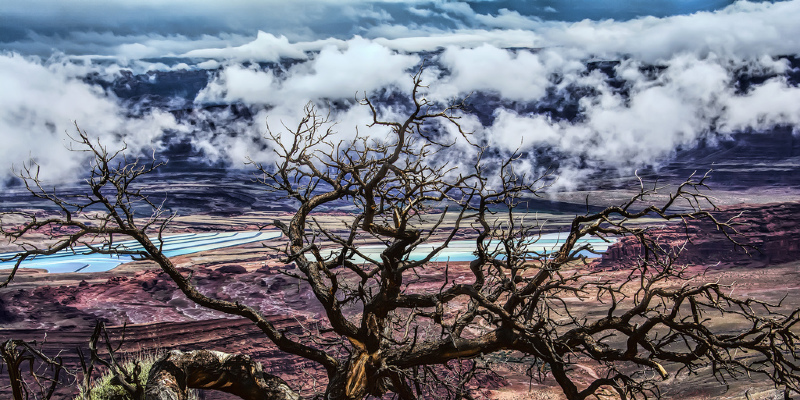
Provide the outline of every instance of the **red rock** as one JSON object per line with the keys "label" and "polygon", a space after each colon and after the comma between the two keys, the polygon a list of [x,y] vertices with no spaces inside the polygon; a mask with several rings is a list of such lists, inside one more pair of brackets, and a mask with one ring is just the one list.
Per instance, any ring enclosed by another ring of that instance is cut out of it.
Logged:
{"label": "red rock", "polygon": [[217,269],[219,272],[227,274],[239,274],[246,273],[247,271],[243,266],[237,265],[226,265]]}
{"label": "red rock", "polygon": [[[708,220],[694,220],[652,229],[649,234],[666,248],[676,249],[686,243],[686,247],[680,254],[678,262],[683,264],[711,266],[718,263],[723,265],[727,264],[763,266],[800,260],[800,202],[725,207],[711,214],[720,222],[731,221],[731,229],[725,229],[732,239],[745,246],[736,246]],[[643,255],[641,244],[633,237],[624,237],[609,248],[598,265],[605,268],[616,268],[633,263]]]}

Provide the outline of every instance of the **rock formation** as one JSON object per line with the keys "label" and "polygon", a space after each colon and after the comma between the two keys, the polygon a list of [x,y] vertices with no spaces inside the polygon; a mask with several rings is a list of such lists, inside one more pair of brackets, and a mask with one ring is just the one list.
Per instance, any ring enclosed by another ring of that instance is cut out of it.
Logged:
{"label": "rock formation", "polygon": [[[654,228],[650,232],[664,246],[677,248],[687,243],[678,260],[681,264],[712,266],[717,264],[721,266],[732,265],[760,267],[800,260],[800,202],[774,204],[733,206],[723,208],[714,214],[719,221],[733,219],[734,226],[739,233],[731,236],[738,242],[746,246],[742,248],[733,245],[722,232],[712,228],[711,224],[705,221],[693,221],[679,222]],[[635,262],[642,254],[642,246],[632,237],[622,238],[608,249],[599,264],[602,268],[621,268]]]}

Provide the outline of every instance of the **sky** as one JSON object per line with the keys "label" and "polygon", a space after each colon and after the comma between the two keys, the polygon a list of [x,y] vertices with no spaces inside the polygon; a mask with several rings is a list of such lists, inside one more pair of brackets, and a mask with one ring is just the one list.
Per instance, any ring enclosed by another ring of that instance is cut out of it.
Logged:
{"label": "sky", "polygon": [[412,27],[443,31],[462,28],[506,27],[510,24],[525,24],[524,20],[570,21],[611,19],[621,21],[643,16],[661,17],[720,9],[732,4],[731,0],[509,0],[467,1],[463,2],[420,0],[415,1],[335,0],[262,1],[236,0],[222,2],[206,0],[181,0],[166,2],[151,0],[123,0],[111,2],[99,0],[74,0],[66,2],[51,0],[9,0],[0,5],[0,42],[25,41],[34,37],[68,37],[81,32],[110,32],[122,36],[153,35],[180,35],[192,38],[208,35],[217,36],[228,34],[249,35],[258,30],[286,36],[291,40],[310,40],[330,37],[347,38],[357,35],[369,36],[387,26]]}
{"label": "sky", "polygon": [[[788,77],[797,72],[793,57],[800,55],[800,0],[775,1],[597,0],[370,1],[362,0],[234,1],[76,0],[16,0],[0,3],[0,161],[0,178],[6,177],[33,157],[52,180],[78,175],[86,160],[68,150],[65,132],[74,131],[74,122],[112,147],[125,142],[132,149],[163,148],[167,136],[181,136],[211,161],[239,168],[247,158],[268,162],[270,151],[253,150],[271,120],[273,126],[298,119],[305,103],[353,99],[355,93],[375,94],[385,90],[408,93],[411,73],[426,59],[427,99],[444,103],[476,92],[499,100],[489,120],[466,114],[462,120],[483,142],[502,153],[546,149],[559,157],[560,185],[569,190],[588,176],[594,167],[615,168],[627,175],[637,168],[665,163],[678,149],[695,146],[700,140],[721,140],[738,131],[762,131],[778,125],[800,126],[800,88]],[[153,72],[205,71],[203,86],[189,101],[198,105],[194,120],[226,121],[227,131],[197,129],[176,116],[169,104],[153,107],[130,103],[88,76],[111,82],[127,74],[148,74],[150,81],[159,78]],[[333,111],[342,140],[354,137],[354,128],[368,122],[367,109],[349,104]],[[569,120],[536,109],[553,98],[574,103],[578,116]],[[247,122],[201,106],[209,104],[242,104],[256,116]],[[738,86],[741,74],[759,77],[756,84],[744,89]],[[531,155],[524,160],[532,171],[546,167]],[[605,74],[591,66],[600,61],[612,63]],[[401,111],[387,107],[381,111],[387,117],[400,117]]]}

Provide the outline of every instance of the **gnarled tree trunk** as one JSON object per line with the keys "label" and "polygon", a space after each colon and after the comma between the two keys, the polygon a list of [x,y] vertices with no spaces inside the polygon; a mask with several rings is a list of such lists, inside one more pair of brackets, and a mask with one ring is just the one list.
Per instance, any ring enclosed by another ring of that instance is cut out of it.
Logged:
{"label": "gnarled tree trunk", "polygon": [[238,396],[246,400],[297,400],[301,397],[287,385],[281,378],[264,373],[261,364],[253,360],[247,355],[225,353],[216,351],[202,350],[183,352],[174,350],[155,362],[150,371],[145,392],[145,400],[185,400],[189,388],[218,390]]}

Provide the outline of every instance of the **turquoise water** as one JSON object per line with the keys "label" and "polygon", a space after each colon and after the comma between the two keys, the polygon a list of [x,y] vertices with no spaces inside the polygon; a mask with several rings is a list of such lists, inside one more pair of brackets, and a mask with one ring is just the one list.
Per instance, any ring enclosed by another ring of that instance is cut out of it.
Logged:
{"label": "turquoise water", "polygon": [[[278,231],[247,231],[245,232],[226,232],[172,235],[163,237],[163,252],[167,257],[171,257],[234,246],[277,238],[282,235]],[[21,267],[44,269],[51,273],[80,272],[101,272],[110,270],[121,264],[133,261],[132,257],[127,255],[117,256],[90,254],[88,247],[77,247],[72,251],[62,251],[52,255],[38,256],[22,263]],[[136,242],[131,240],[114,243],[129,250],[140,250],[143,248]],[[13,267],[13,262],[0,262],[0,269],[5,269]],[[14,253],[1,253],[0,257],[12,257]],[[156,243],[157,239],[151,238]]]}
{"label": "turquoise water", "polygon": [[[439,252],[431,261],[443,262],[448,261],[470,261],[475,258],[474,253],[476,249],[475,240],[452,240],[446,248]],[[538,239],[534,238],[528,239],[527,251],[531,256],[551,254],[559,249],[567,237],[566,233],[542,234]],[[598,253],[604,253],[612,243],[616,240],[610,237],[609,243],[597,237],[589,236],[578,241],[578,246],[585,244],[590,244],[594,252],[584,251],[579,254],[590,258],[599,257]],[[434,249],[441,246],[442,242],[436,243],[426,243],[416,248],[409,256],[409,260],[416,261],[424,259]],[[380,254],[387,246],[372,245],[359,247],[360,251],[368,258],[380,260]],[[489,246],[490,250],[499,249],[500,241],[492,241]],[[352,262],[359,263],[365,262],[364,258],[355,255]],[[334,251],[323,252],[323,256],[329,255]]]}
{"label": "turquoise water", "polygon": [[[275,231],[249,231],[245,232],[191,233],[163,237],[163,252],[168,257],[172,257],[278,238],[281,234]],[[82,272],[90,273],[107,271],[132,260],[132,256],[114,256],[95,254],[89,254],[88,247],[77,247],[72,251],[62,251],[53,255],[39,256],[25,261],[21,267],[44,269],[51,273]],[[447,248],[441,251],[431,261],[472,261],[476,248],[474,240],[455,240],[450,242]],[[548,254],[556,252],[568,235],[564,233],[544,234],[538,240],[530,239],[527,249],[528,253]],[[409,260],[421,260],[435,248],[441,246],[442,242],[433,242],[420,245],[409,256]],[[614,242],[613,238],[609,243],[597,237],[588,237],[580,240],[578,244],[590,244],[595,252],[602,253]],[[387,247],[378,245],[359,246],[360,251],[368,258],[380,260],[380,253]],[[114,243],[129,250],[142,250],[141,246],[133,240]],[[13,262],[0,262],[0,270],[13,267]],[[353,262],[364,263],[366,259],[354,256]],[[592,252],[582,252],[586,257],[598,257]],[[495,248],[501,244],[494,240],[489,248]],[[0,257],[10,257],[15,253],[2,253]],[[334,250],[323,251],[323,256],[330,255]]]}

